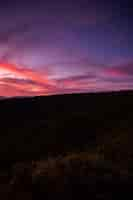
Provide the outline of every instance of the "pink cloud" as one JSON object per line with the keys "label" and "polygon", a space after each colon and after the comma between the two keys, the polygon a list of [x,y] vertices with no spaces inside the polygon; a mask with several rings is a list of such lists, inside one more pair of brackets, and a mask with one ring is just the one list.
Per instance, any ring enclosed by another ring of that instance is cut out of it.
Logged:
{"label": "pink cloud", "polygon": [[1,65],[0,63],[0,95],[9,96],[24,95],[24,93],[29,94],[48,94],[50,89],[53,88],[54,88],[53,81],[48,80],[48,76],[46,72],[42,74],[32,69],[30,69],[11,64],[6,64],[2,63]]}
{"label": "pink cloud", "polygon": [[104,75],[108,75],[112,77],[121,77],[129,75],[123,70],[118,68],[109,68],[104,70]]}
{"label": "pink cloud", "polygon": [[[19,65],[0,63],[0,96],[27,96],[44,95],[64,93],[84,92],[106,90],[110,90],[116,88],[125,88],[132,87],[133,82],[132,80],[133,72],[132,63],[126,65],[107,67],[101,67],[98,71],[98,66],[92,71],[87,73],[69,76],[64,78],[52,79],[47,71],[37,71],[31,68],[28,68],[24,66],[17,66]],[[100,75],[103,71],[103,76]]]}
{"label": "pink cloud", "polygon": [[80,75],[68,77],[63,79],[56,80],[49,79],[48,75],[46,71],[41,73],[32,69],[28,69],[28,68],[11,64],[6,64],[2,63],[1,65],[0,63],[0,96],[10,96],[37,95],[42,95],[55,94],[65,92],[87,90],[91,89],[95,87],[96,87],[95,82],[95,75],[91,73]]}
{"label": "pink cloud", "polygon": [[13,75],[17,77],[23,78],[27,79],[26,78],[33,80],[36,80],[40,82],[46,83],[48,80],[48,78],[46,74],[42,76],[42,74],[31,69],[26,68],[17,66],[18,65],[11,64],[7,64],[4,63],[0,64],[0,74],[1,76],[7,73],[12,76]]}
{"label": "pink cloud", "polygon": [[116,78],[119,77],[125,77],[125,78],[133,76],[133,62],[131,62],[129,63],[123,64],[115,66],[109,67],[104,69],[103,74],[104,72],[104,75],[110,76],[115,78],[116,76]]}

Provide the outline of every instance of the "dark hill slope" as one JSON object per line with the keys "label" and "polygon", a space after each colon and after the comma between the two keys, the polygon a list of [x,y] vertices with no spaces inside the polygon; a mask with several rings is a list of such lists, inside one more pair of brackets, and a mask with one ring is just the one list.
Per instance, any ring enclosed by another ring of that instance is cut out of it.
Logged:
{"label": "dark hill slope", "polygon": [[17,160],[34,159],[51,154],[57,154],[61,152],[82,150],[93,147],[106,136],[107,136],[113,133],[114,135],[119,134],[123,131],[133,139],[132,132],[133,134],[133,91],[123,91],[119,92],[106,93],[84,94],[76,94],[62,95],[27,98],[23,98],[19,99],[15,98],[0,101],[0,160]]}

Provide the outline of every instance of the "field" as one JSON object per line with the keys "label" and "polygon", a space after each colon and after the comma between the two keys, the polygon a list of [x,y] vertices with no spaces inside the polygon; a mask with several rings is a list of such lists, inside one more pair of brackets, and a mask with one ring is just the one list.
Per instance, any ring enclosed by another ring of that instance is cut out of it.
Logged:
{"label": "field", "polygon": [[87,94],[79,94],[61,95],[40,97],[24,98],[19,99],[15,98],[0,101],[0,186],[0,192],[3,199],[50,199],[54,198],[61,199],[81,199],[85,194],[88,198],[95,199],[113,199],[116,197],[122,197],[132,193],[133,173],[133,91],[122,91],[118,92],[103,93]]}

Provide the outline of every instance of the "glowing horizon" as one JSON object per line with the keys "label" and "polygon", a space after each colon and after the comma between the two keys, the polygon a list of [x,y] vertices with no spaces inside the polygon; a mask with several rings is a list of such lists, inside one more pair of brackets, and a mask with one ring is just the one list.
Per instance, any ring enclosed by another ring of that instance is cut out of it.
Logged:
{"label": "glowing horizon", "polygon": [[[105,91],[127,89],[133,89],[133,45],[132,40],[133,30],[132,26],[133,16],[133,6],[126,1],[124,5],[121,1],[109,0],[108,3],[100,3],[96,0],[91,3],[86,0],[64,0],[60,1],[56,0],[42,1],[31,3],[24,0],[20,3],[14,2],[8,2],[8,8],[5,0],[5,3],[0,2],[0,22],[1,26],[0,33],[0,96],[25,96],[69,93],[82,92]],[[127,13],[124,12],[127,7]]]}

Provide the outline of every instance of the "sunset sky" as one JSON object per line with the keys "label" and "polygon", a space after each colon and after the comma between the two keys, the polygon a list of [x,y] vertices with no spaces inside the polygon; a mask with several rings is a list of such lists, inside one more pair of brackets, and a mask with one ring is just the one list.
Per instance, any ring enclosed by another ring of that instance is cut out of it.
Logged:
{"label": "sunset sky", "polygon": [[56,94],[60,93],[91,92],[116,90],[127,89],[133,89],[133,5],[132,1],[126,0],[108,0],[104,1],[96,0],[91,1],[87,0],[43,0],[29,1],[23,0],[19,1],[11,0],[0,1],[0,96],[24,96]]}

